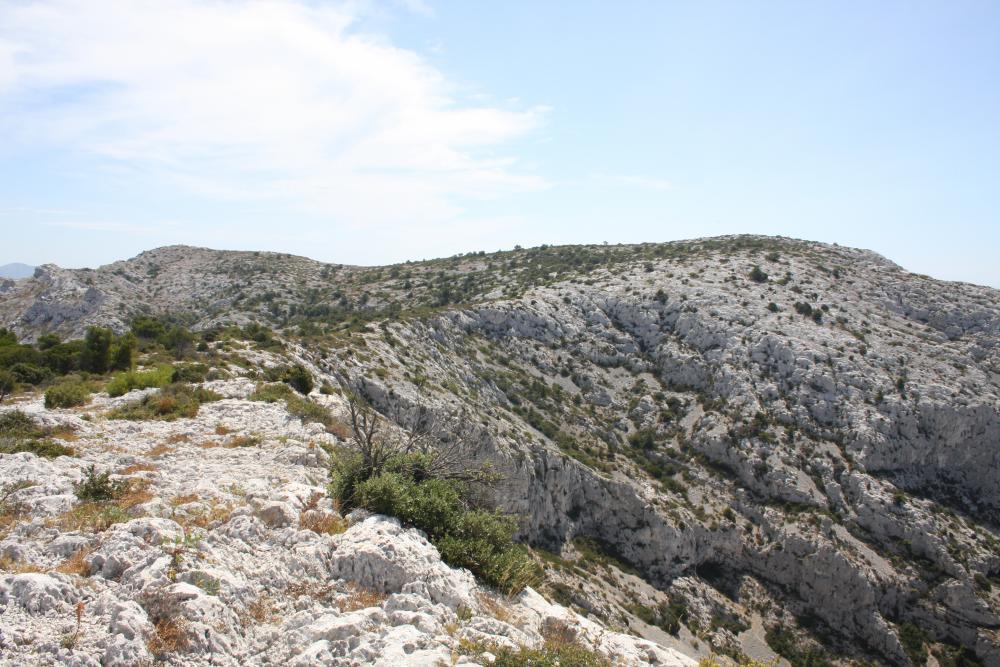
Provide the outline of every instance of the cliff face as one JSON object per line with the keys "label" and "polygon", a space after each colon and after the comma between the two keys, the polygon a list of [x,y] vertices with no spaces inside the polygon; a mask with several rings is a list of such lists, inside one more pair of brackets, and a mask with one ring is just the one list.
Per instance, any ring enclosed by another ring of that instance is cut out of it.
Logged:
{"label": "cliff face", "polygon": [[[716,648],[753,654],[765,628],[771,648],[780,650],[792,635],[802,651],[820,637],[830,653],[907,664],[915,659],[913,634],[942,656],[960,654],[1000,666],[1000,292],[912,275],[871,252],[782,239],[736,237],[653,246],[539,249],[374,269],[330,266],[290,257],[168,247],[89,273],[48,268],[0,293],[0,319],[28,338],[50,329],[79,335],[89,323],[121,327],[142,309],[181,314],[196,326],[256,319],[305,334],[298,353],[317,373],[364,393],[387,415],[422,405],[442,413],[462,410],[470,455],[500,461],[506,476],[496,500],[522,517],[524,538],[565,556],[590,539],[640,574],[650,602],[683,599],[698,634]],[[578,589],[572,604],[654,636],[654,630],[605,599],[599,583],[567,573],[564,586]]]}

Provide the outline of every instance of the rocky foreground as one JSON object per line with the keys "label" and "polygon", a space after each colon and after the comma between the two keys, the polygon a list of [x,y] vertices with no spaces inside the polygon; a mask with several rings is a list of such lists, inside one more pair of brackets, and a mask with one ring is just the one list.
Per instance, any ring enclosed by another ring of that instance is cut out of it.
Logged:
{"label": "rocky foreground", "polygon": [[[0,587],[0,664],[133,665],[154,663],[182,665],[488,665],[491,648],[539,645],[553,632],[565,634],[622,665],[691,665],[695,662],[676,651],[609,630],[545,599],[529,588],[512,600],[480,587],[467,571],[449,568],[422,534],[383,516],[340,516],[325,494],[328,456],[324,446],[339,441],[317,424],[304,424],[281,404],[246,401],[256,383],[241,378],[208,384],[227,399],[202,405],[196,418],[172,422],[108,420],[101,414],[149,392],[133,392],[115,400],[97,396],[90,405],[74,410],[46,410],[36,398],[15,405],[41,423],[71,433],[77,456],[49,460],[27,453],[0,456],[4,503],[19,509],[0,545]],[[92,465],[130,483],[130,491],[111,508],[97,509],[80,502],[73,491]],[[337,410],[337,398],[318,397]]]}

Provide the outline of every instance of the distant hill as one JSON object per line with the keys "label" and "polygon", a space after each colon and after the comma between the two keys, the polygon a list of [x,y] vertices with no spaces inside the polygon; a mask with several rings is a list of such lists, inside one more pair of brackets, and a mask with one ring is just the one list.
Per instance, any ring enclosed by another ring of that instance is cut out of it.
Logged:
{"label": "distant hill", "polygon": [[34,274],[35,267],[20,263],[10,263],[0,267],[0,278],[17,279],[30,277]]}

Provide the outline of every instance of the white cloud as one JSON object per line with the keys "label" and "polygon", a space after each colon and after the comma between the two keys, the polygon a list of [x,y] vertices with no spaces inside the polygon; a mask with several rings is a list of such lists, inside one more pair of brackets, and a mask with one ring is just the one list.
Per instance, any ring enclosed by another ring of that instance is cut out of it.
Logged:
{"label": "white cloud", "polygon": [[47,0],[0,4],[0,135],[23,146],[56,148],[99,157],[215,199],[285,202],[359,226],[400,221],[420,222],[458,214],[462,197],[489,197],[546,186],[544,180],[521,167],[513,157],[495,152],[539,126],[545,110],[467,102],[444,76],[415,53],[394,47],[383,38],[358,32],[356,5],[334,5],[303,0],[236,2],[229,0]]}
{"label": "white cloud", "polygon": [[664,192],[673,190],[674,186],[672,182],[668,180],[659,178],[636,175],[614,174],[598,173],[591,175],[593,179],[609,183],[629,186],[644,189]]}
{"label": "white cloud", "polygon": [[149,234],[160,233],[166,228],[173,227],[177,223],[169,222],[161,222],[154,224],[139,224],[108,221],[68,220],[42,223],[44,226],[84,231],[109,232],[131,234]]}

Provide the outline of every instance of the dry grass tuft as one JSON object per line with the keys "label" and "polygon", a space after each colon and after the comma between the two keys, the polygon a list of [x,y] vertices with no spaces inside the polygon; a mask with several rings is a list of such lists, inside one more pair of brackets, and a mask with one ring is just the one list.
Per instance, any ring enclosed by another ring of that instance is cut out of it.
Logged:
{"label": "dry grass tuft", "polygon": [[219,423],[221,424],[217,424],[214,431],[216,435],[224,436],[229,434],[233,432],[233,430],[223,424]]}
{"label": "dry grass tuft", "polygon": [[248,606],[247,611],[248,617],[258,624],[271,623],[275,618],[275,603],[268,594],[262,594]]}
{"label": "dry grass tuft", "polygon": [[155,464],[145,462],[133,464],[119,471],[117,474],[122,475],[129,475],[141,472],[153,472],[159,469]]}
{"label": "dry grass tuft", "polygon": [[348,522],[338,515],[323,512],[316,510],[300,512],[299,528],[303,530],[309,530],[319,534],[329,534],[333,535],[343,533],[348,527]]}
{"label": "dry grass tuft", "polygon": [[243,435],[235,436],[226,441],[222,446],[226,448],[255,447],[263,443],[261,436],[254,434],[251,435]]}
{"label": "dry grass tuft", "polygon": [[152,447],[147,451],[147,455],[153,457],[161,457],[174,451],[173,447],[166,443],[161,443]]}
{"label": "dry grass tuft", "polygon": [[187,647],[188,642],[186,634],[186,622],[179,618],[163,618],[155,622],[154,626],[155,632],[147,644],[148,649],[155,655],[161,655],[181,651]]}
{"label": "dry grass tuft", "polygon": [[478,600],[489,615],[496,619],[506,623],[511,623],[513,619],[512,613],[509,607],[494,597],[481,592],[478,596]]}
{"label": "dry grass tuft", "polygon": [[313,514],[308,516],[300,517],[300,528],[306,530],[310,530],[318,534],[323,534],[336,535],[345,532],[348,527],[348,522],[340,516],[333,514]]}
{"label": "dry grass tuft", "polygon": [[207,510],[191,512],[183,516],[176,516],[171,517],[187,531],[192,528],[197,528],[208,529],[226,522],[231,518],[234,506],[217,499],[212,499]]}
{"label": "dry grass tuft", "polygon": [[74,428],[67,424],[62,424],[53,428],[50,434],[53,438],[68,442],[74,442],[79,439]]}
{"label": "dry grass tuft", "polygon": [[349,584],[346,597],[337,601],[337,606],[341,612],[348,612],[373,607],[380,606],[387,598],[386,594],[362,588],[354,584]]}
{"label": "dry grass tuft", "polygon": [[352,430],[347,424],[334,417],[327,426],[327,431],[342,440],[349,440],[352,435]]}
{"label": "dry grass tuft", "polygon": [[122,495],[115,500],[115,505],[122,510],[129,510],[137,506],[150,501],[155,496],[149,489],[150,484],[147,480],[139,479],[130,479],[126,489]]}
{"label": "dry grass tuft", "polygon": [[49,518],[45,522],[47,526],[56,527],[63,531],[102,532],[114,524],[128,521],[131,517],[125,511],[114,504],[108,504],[100,502],[84,502],[76,505],[58,516]]}
{"label": "dry grass tuft", "polygon": [[294,583],[289,585],[285,590],[285,594],[289,597],[295,599],[302,596],[307,596],[321,602],[328,601],[338,592],[333,584],[321,585],[313,583]]}
{"label": "dry grass tuft", "polygon": [[189,503],[199,501],[200,497],[194,493],[188,493],[186,494],[180,494],[176,495],[170,499],[169,504],[170,506],[175,508]]}
{"label": "dry grass tuft", "polygon": [[301,503],[299,522],[300,529],[313,531],[318,534],[341,534],[348,528],[348,522],[337,513],[329,513],[318,509],[319,503],[326,495],[315,491],[308,499]]}
{"label": "dry grass tuft", "polygon": [[81,576],[90,576],[90,569],[85,559],[92,549],[88,548],[84,548],[79,550],[58,566],[55,571],[65,574],[73,574]]}
{"label": "dry grass tuft", "polygon": [[20,560],[16,560],[6,555],[0,555],[0,571],[16,574],[29,573],[37,573],[43,570],[37,566]]}

